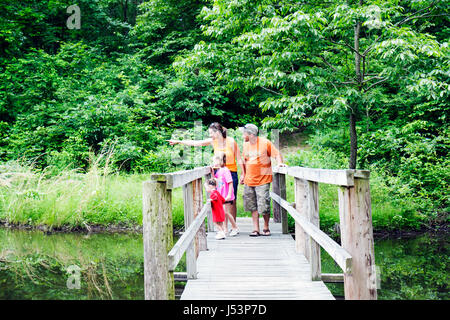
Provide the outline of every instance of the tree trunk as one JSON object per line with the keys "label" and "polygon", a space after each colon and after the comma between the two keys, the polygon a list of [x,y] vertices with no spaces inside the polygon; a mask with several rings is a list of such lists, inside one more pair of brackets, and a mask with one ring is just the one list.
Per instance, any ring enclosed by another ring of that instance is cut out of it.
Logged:
{"label": "tree trunk", "polygon": [[350,124],[349,128],[350,130],[350,154],[349,165],[349,169],[356,169],[357,153],[357,145],[356,124],[356,116],[355,111],[357,110],[351,110],[350,113],[350,118],[349,116]]}
{"label": "tree trunk", "polygon": [[[350,111],[350,127],[349,125],[350,132],[350,150],[349,169],[356,169],[357,155],[357,144],[356,125],[357,103],[355,103]],[[363,76],[361,72],[361,56],[359,52],[359,46],[361,23],[357,20],[354,30],[354,39],[355,61],[355,69],[356,79],[358,83],[358,89],[361,94],[363,80]],[[359,6],[363,6],[363,0],[359,0]]]}
{"label": "tree trunk", "polygon": [[128,4],[128,0],[125,0],[124,4],[123,5],[123,16],[124,22],[129,22],[127,21],[128,17],[127,19]]}

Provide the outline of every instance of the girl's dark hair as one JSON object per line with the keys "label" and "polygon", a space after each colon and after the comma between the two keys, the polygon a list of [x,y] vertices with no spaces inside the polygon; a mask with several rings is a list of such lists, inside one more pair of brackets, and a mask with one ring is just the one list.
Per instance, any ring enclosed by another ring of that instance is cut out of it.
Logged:
{"label": "girl's dark hair", "polygon": [[217,185],[217,183],[215,179],[210,179],[206,182],[210,185],[216,187]]}
{"label": "girl's dark hair", "polygon": [[210,124],[209,128],[214,130],[217,131],[218,131],[222,134],[223,138],[226,138],[226,128],[224,128],[221,124],[217,122],[214,122]]}

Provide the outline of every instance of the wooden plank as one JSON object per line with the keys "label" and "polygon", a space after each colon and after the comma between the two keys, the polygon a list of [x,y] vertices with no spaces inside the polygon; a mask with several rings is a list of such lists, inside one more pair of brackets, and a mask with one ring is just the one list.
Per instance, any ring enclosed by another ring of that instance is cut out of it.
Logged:
{"label": "wooden plank", "polygon": [[310,281],[310,266],[304,256],[295,252],[295,244],[291,236],[282,234],[281,224],[273,224],[272,237],[249,237],[248,234],[253,230],[251,218],[238,217],[237,223],[240,227],[241,233],[235,237],[229,237],[224,240],[216,240],[213,233],[208,233],[208,243],[212,249],[200,252],[198,260],[198,279],[188,281],[180,299],[207,300],[213,299],[224,300],[249,299],[253,300],[262,299],[270,300],[281,299],[291,299],[295,300],[302,299],[335,299],[322,281]]}
{"label": "wooden plank", "polygon": [[271,170],[276,173],[282,173],[287,174],[293,177],[316,182],[325,183],[344,186],[353,186],[354,182],[354,176],[355,170],[344,170],[322,169],[307,168],[301,167],[295,166],[297,167],[275,167]]}
{"label": "wooden plank", "polygon": [[340,246],[335,242],[326,234],[309,221],[304,217],[300,215],[298,211],[290,206],[288,202],[282,199],[277,195],[272,192],[270,194],[273,200],[277,201],[280,205],[286,209],[291,215],[300,225],[305,232],[324,248],[336,262],[341,268],[345,273],[350,273],[352,269],[352,257],[345,249]]}
{"label": "wooden plank", "polygon": [[354,170],[354,178],[369,179],[370,177],[370,171],[368,170]]}
{"label": "wooden plank", "polygon": [[342,273],[338,274],[324,273],[321,274],[321,279],[323,282],[330,283],[343,283],[344,281],[344,276]]}
{"label": "wooden plank", "polygon": [[373,233],[369,179],[364,179],[356,178],[354,187],[340,187],[338,191],[339,198],[340,229],[342,246],[352,255],[353,261],[353,265],[351,274],[344,271],[344,284],[345,298],[349,300],[354,299],[373,300],[377,299]]}
{"label": "wooden plank", "polygon": [[174,281],[182,282],[186,282],[188,281],[187,272],[175,272],[173,273],[174,277]]}
{"label": "wooden plank", "polygon": [[190,170],[180,171],[175,172],[166,174],[167,184],[167,189],[173,189],[184,185],[192,181],[200,178],[210,173],[211,167],[207,166]]}
{"label": "wooden plank", "polygon": [[[182,186],[183,192],[184,216],[184,224],[186,230],[191,225],[194,220],[194,215],[193,192],[193,182],[190,182]],[[187,275],[189,279],[195,279],[197,273],[196,266],[195,241],[192,241],[188,246],[186,250],[186,265]]]}
{"label": "wooden plank", "polygon": [[174,299],[175,293],[173,275],[168,269],[169,262],[167,257],[167,253],[173,242],[172,211],[172,200],[171,191],[166,189],[166,182],[147,181],[143,183],[143,233],[144,255],[144,274],[145,300],[161,300]]}
{"label": "wooden plank", "polygon": [[[319,209],[318,186],[318,182],[308,181],[307,184],[308,188],[306,193],[307,213],[307,220],[319,229],[320,229],[319,216]],[[311,236],[308,242],[309,248],[308,247],[309,255],[309,262],[311,266],[311,279],[314,281],[320,280],[321,270],[320,246]]]}
{"label": "wooden plank", "polygon": [[173,247],[168,254],[169,261],[169,265],[168,267],[169,271],[174,271],[184,253],[187,249],[194,238],[198,230],[206,216],[207,211],[211,209],[211,206],[209,202],[206,202],[201,211],[198,215],[185,231],[181,237],[179,238],[177,242]]}

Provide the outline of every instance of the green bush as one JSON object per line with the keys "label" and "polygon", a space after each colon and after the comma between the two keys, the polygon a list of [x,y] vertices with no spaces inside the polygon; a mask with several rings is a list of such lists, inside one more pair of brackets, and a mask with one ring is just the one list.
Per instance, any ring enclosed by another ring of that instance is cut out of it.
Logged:
{"label": "green bush", "polygon": [[[387,175],[381,170],[377,166],[373,165],[368,168],[371,172],[370,184],[371,192],[373,225],[375,231],[382,230],[417,229],[421,228],[423,224],[432,222],[433,215],[428,213],[433,204],[432,200],[425,198],[419,198],[408,188],[400,183],[398,178]],[[300,150],[294,154],[288,155],[286,161],[291,166],[300,166],[318,168],[341,169],[346,169],[346,159],[343,154],[334,152],[332,149],[323,147],[319,148],[314,136],[310,139],[312,150]],[[337,186],[319,184],[319,209],[321,229],[331,235],[336,237],[338,235],[335,225],[339,223]],[[294,225],[294,221],[290,218],[289,225],[292,231]],[[401,185],[401,189],[396,187]]]}

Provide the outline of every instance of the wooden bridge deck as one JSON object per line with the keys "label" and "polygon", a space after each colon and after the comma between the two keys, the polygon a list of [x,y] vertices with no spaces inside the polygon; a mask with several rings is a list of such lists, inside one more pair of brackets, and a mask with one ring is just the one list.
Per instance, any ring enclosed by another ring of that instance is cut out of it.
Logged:
{"label": "wooden bridge deck", "polygon": [[[331,293],[322,281],[310,281],[310,266],[305,257],[295,251],[295,242],[290,235],[281,233],[281,223],[274,223],[271,218],[270,228],[272,236],[248,237],[253,228],[251,218],[238,218],[237,223],[241,232],[235,237],[228,237],[224,240],[215,240],[215,232],[209,232],[207,238],[208,250],[200,252],[197,262],[198,279],[189,280],[181,296],[181,300],[228,300],[265,299],[270,300],[281,299],[285,300],[294,299],[322,300],[335,299]],[[260,218],[260,225],[262,230],[262,218]]]}

